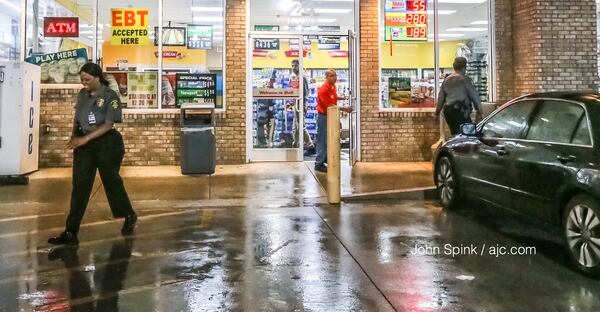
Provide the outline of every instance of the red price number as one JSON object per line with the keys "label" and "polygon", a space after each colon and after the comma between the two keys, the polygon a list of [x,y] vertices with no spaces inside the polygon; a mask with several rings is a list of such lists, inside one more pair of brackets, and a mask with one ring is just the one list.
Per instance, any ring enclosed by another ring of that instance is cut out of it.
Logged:
{"label": "red price number", "polygon": [[409,1],[411,0],[407,1],[406,0],[406,5],[407,11],[427,11],[427,1],[425,0],[417,0]]}
{"label": "red price number", "polygon": [[415,25],[426,25],[427,23],[427,15],[425,14],[410,14],[410,13],[406,15],[406,21],[408,24]]}
{"label": "red price number", "polygon": [[426,38],[427,36],[427,28],[423,27],[407,27],[407,37],[410,38]]}

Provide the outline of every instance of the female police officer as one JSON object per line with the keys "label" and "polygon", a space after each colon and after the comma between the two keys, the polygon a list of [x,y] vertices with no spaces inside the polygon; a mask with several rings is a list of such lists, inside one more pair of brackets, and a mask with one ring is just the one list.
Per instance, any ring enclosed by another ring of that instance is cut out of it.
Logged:
{"label": "female police officer", "polygon": [[73,245],[78,243],[77,235],[92,189],[97,169],[98,169],[112,213],[115,218],[126,218],[122,230],[123,236],[132,233],[137,219],[119,173],[124,154],[124,146],[122,138],[119,132],[113,128],[113,124],[121,122],[122,118],[119,97],[115,92],[108,87],[108,83],[103,76],[102,70],[97,64],[87,63],[81,68],[80,73],[81,82],[84,87],[78,94],[75,109],[75,115],[72,136],[68,146],[74,149],[72,190],[69,214],[67,218],[65,231],[58,236],[52,237],[47,241],[51,244],[58,245],[66,244]]}

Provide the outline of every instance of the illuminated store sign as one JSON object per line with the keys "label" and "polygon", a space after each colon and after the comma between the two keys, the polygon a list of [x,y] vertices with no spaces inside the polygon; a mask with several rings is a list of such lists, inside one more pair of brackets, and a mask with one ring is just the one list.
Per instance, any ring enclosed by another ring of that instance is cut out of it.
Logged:
{"label": "illuminated store sign", "polygon": [[148,45],[148,23],[149,13],[148,9],[142,8],[116,8],[111,10],[111,45]]}
{"label": "illuminated store sign", "polygon": [[44,17],[44,37],[79,37],[79,17]]}
{"label": "illuminated store sign", "polygon": [[400,1],[386,1],[384,11],[385,25],[385,41],[426,41],[428,36],[428,27],[427,4],[427,0],[402,0]]}
{"label": "illuminated store sign", "polygon": [[213,33],[213,29],[212,25],[187,25],[187,49],[203,49],[208,50],[212,49]]}

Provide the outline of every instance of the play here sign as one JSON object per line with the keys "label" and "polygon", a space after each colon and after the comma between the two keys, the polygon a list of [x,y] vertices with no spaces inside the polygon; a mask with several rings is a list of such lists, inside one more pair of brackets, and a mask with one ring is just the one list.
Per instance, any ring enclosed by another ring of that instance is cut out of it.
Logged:
{"label": "play here sign", "polygon": [[145,8],[115,8],[111,10],[111,45],[148,45],[148,25],[149,11]]}

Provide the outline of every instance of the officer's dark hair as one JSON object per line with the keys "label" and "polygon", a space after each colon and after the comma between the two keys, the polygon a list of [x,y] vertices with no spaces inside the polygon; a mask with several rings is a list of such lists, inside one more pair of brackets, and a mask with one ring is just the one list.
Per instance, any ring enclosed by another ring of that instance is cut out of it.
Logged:
{"label": "officer's dark hair", "polygon": [[100,83],[106,86],[109,86],[109,82],[105,79],[104,75],[100,66],[94,63],[89,62],[82,66],[82,67],[79,72],[80,74],[82,73],[86,73],[94,77],[98,77],[100,81]]}
{"label": "officer's dark hair", "polygon": [[467,65],[467,59],[463,57],[456,57],[453,63],[453,66],[454,70],[459,71],[465,70]]}

